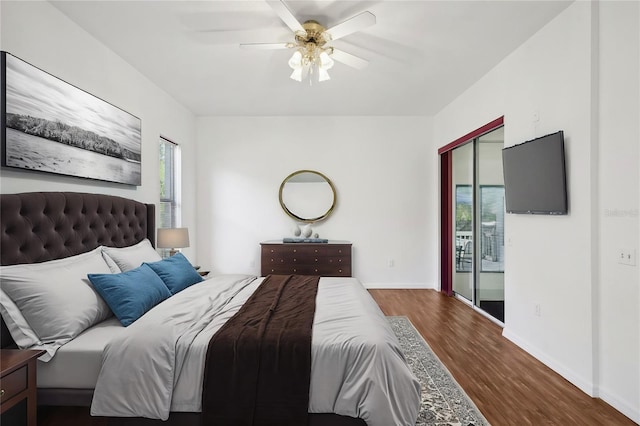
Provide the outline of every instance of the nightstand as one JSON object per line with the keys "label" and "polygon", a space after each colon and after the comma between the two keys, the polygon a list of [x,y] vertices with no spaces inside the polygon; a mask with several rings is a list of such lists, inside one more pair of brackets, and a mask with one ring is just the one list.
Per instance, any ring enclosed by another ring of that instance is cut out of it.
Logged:
{"label": "nightstand", "polygon": [[201,266],[197,265],[199,266],[193,266],[196,271],[198,271],[199,275],[203,277],[203,278],[207,276],[210,272],[211,271],[201,271]]}
{"label": "nightstand", "polygon": [[45,352],[41,350],[31,350],[1,349],[0,354],[0,420],[4,423],[5,418],[9,417],[12,419],[22,415],[26,416],[26,426],[37,426],[37,401],[36,364],[37,358]]}

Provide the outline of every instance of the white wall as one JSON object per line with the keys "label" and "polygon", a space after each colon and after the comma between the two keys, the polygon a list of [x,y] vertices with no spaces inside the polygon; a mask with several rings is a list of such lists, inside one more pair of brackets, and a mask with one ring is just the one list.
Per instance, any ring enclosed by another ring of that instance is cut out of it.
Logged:
{"label": "white wall", "polygon": [[[112,194],[150,203],[159,203],[158,143],[160,134],[182,145],[182,160],[187,164],[193,164],[195,156],[195,117],[187,110],[127,63],[62,14],[48,2],[22,2],[0,1],[0,48],[63,80],[127,111],[141,119],[142,129],[142,185],[137,187],[51,174],[5,169],[0,169],[0,193],[11,193],[37,191],[71,191]],[[197,196],[194,190],[183,191],[183,225],[190,228],[192,245],[197,239],[195,224],[195,205]],[[183,171],[183,188],[195,188],[195,169],[186,167]],[[184,251],[187,256],[196,252],[193,247]]]}
{"label": "white wall", "polygon": [[[427,232],[425,225],[437,210],[437,205],[426,197],[434,179],[430,175],[434,169],[427,162],[432,127],[430,119],[413,117],[214,117],[198,119],[198,178],[199,208],[198,227],[201,233],[202,243],[198,245],[199,262],[216,273],[239,272],[260,274],[259,242],[291,236],[295,222],[282,211],[278,201],[278,190],[283,179],[294,171],[301,169],[317,170],[333,181],[337,192],[337,207],[329,218],[313,227],[320,237],[335,240],[347,240],[353,242],[353,274],[368,286],[407,287],[434,287],[437,267],[437,254],[431,244],[437,237],[437,231]],[[390,259],[395,263],[393,267],[387,266]]]}
{"label": "white wall", "polygon": [[635,414],[634,420],[640,424],[640,268],[618,264],[616,254],[620,248],[633,248],[638,253],[638,235],[640,231],[639,163],[640,145],[640,2],[601,2],[600,7],[600,50],[599,73],[600,99],[598,111],[599,203],[598,213],[599,229],[599,275],[598,286],[595,293],[598,301],[599,317],[596,325],[599,330],[599,392],[603,399],[610,401],[623,412]]}
{"label": "white wall", "polygon": [[[434,117],[434,144],[441,146],[501,116],[505,115],[505,146],[511,145],[559,130],[564,130],[568,172],[569,214],[563,217],[512,215],[506,216],[505,335],[590,395],[601,395],[603,399],[636,421],[640,418],[639,399],[640,375],[638,371],[640,328],[638,317],[638,267],[623,268],[612,260],[614,247],[637,247],[638,223],[638,69],[638,3],[602,3],[603,18],[599,20],[598,3],[576,2],[520,47],[462,95]],[[613,205],[630,212],[634,217],[601,221],[603,205]],[[614,184],[621,173],[626,178],[624,186]],[[605,114],[601,111],[617,102],[615,109]],[[535,316],[535,304],[540,304],[541,316]],[[618,45],[626,45],[622,51],[616,51]],[[598,109],[598,97],[604,101]],[[603,43],[598,49],[600,36]]]}

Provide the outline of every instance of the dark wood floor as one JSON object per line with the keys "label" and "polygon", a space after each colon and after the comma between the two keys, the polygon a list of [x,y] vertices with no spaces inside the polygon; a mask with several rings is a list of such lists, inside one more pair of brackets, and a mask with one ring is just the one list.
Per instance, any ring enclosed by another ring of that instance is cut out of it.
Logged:
{"label": "dark wood floor", "polygon": [[406,315],[425,339],[492,426],[538,425],[624,426],[637,424],[601,400],[590,397],[501,335],[503,329],[460,301],[433,290],[370,290],[372,295],[386,315]]}
{"label": "dark wood floor", "polygon": [[[493,426],[558,425],[631,426],[636,424],[599,399],[591,398],[540,362],[500,335],[503,329],[459,301],[432,290],[371,290],[372,295],[386,315],[406,315],[411,321],[487,419]],[[90,417],[86,408],[62,408],[40,407],[38,426],[102,426],[105,422]]]}

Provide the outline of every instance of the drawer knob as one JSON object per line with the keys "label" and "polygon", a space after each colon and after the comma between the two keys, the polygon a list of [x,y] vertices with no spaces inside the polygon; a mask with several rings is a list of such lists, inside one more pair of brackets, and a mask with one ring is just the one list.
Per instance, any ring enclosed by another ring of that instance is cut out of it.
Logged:
{"label": "drawer knob", "polygon": [[271,249],[271,253],[275,252],[273,251],[275,250]]}
{"label": "drawer knob", "polygon": [[315,268],[315,272],[318,272],[317,268],[316,270]]}
{"label": "drawer knob", "polygon": [[319,260],[316,258],[315,261],[316,262]]}
{"label": "drawer knob", "polygon": [[3,390],[2,388],[0,391],[0,397],[4,396],[5,392],[4,388]]}
{"label": "drawer knob", "polygon": [[340,253],[342,253],[342,251],[340,250],[337,251]]}
{"label": "drawer knob", "polygon": [[315,249],[315,253],[319,252],[317,251],[319,250]]}
{"label": "drawer knob", "polygon": [[341,273],[342,273],[342,272],[341,268],[338,272]]}
{"label": "drawer knob", "polygon": [[295,249],[292,251],[295,253],[298,251]]}
{"label": "drawer knob", "polygon": [[298,270],[294,269],[293,268],[293,272],[296,272]]}

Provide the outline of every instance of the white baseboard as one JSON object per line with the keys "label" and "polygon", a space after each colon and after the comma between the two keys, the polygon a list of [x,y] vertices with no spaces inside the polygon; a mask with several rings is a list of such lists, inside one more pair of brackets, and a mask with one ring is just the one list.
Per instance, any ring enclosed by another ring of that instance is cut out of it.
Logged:
{"label": "white baseboard", "polygon": [[620,397],[600,388],[599,391],[599,398],[601,399],[623,414],[628,417],[633,421],[640,424],[640,407],[634,405],[628,401],[623,401]]}
{"label": "white baseboard", "polygon": [[537,348],[518,336],[505,326],[502,334],[503,336],[517,345],[534,357],[559,374],[577,387],[591,397],[597,397],[595,388],[593,382],[586,380],[581,376],[565,366],[558,362],[552,357]]}
{"label": "white baseboard", "polygon": [[368,289],[435,289],[435,287],[426,283],[370,283],[364,282],[363,286]]}

